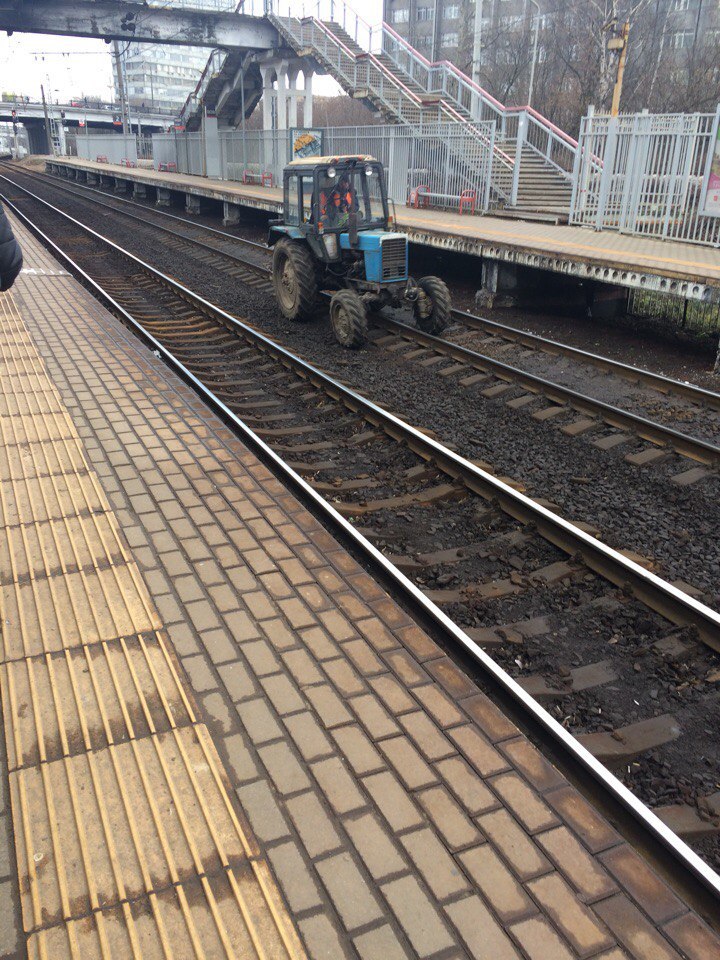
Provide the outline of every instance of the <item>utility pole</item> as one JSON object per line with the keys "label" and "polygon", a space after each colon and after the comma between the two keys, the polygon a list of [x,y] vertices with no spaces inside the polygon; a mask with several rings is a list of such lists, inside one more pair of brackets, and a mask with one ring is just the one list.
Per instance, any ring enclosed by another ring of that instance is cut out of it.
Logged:
{"label": "utility pole", "polygon": [[528,98],[527,102],[530,107],[533,99],[535,72],[537,60],[538,40],[540,17],[540,8],[537,0],[530,0],[536,9],[533,42],[531,69],[529,83]]}
{"label": "utility pole", "polygon": [[45,127],[49,150],[54,157],[56,154],[55,146],[53,138],[45,95],[44,87],[41,83],[41,92],[44,114]]}
{"label": "utility pole", "polygon": [[619,111],[627,53],[630,25],[629,21],[624,22],[620,36],[615,36],[608,41],[608,50],[620,50],[618,63],[616,80],[613,92],[611,111],[611,116],[617,116]]}
{"label": "utility pole", "polygon": [[[480,86],[480,73],[482,50],[482,32],[483,0],[476,0],[475,7],[475,16],[472,65],[472,80],[478,86]],[[473,118],[478,120],[480,109],[479,99],[476,95],[473,97],[474,103]]]}
{"label": "utility pole", "polygon": [[126,96],[119,45],[118,40],[113,40],[113,55],[115,63],[117,85],[120,99],[123,134],[127,136],[129,132],[128,115]]}

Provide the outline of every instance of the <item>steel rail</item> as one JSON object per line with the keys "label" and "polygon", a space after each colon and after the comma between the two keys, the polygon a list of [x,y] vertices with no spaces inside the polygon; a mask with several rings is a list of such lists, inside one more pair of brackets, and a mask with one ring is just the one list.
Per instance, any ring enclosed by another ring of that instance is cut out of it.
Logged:
{"label": "steel rail", "polygon": [[644,383],[665,394],[672,393],[677,394],[698,404],[720,410],[720,393],[709,390],[600,355],[535,334],[454,308],[451,314],[467,326],[492,333],[503,339],[546,352],[571,357],[606,370],[631,381]]}
{"label": "steel rail", "polygon": [[[610,426],[630,430],[641,438],[662,447],[668,447],[689,458],[713,467],[720,465],[720,447],[584,394],[447,340],[426,333],[395,320],[383,317],[380,322],[388,329],[409,340],[420,343],[435,351],[498,377],[508,382],[515,383],[554,402],[601,419]],[[259,274],[269,276],[271,271],[261,265],[253,263],[231,252],[220,250],[196,238],[188,237],[160,224],[149,224],[184,242],[194,244],[212,253],[227,257]],[[138,215],[122,210],[124,216],[148,225],[147,221]],[[88,200],[110,210],[116,209],[103,200],[93,197]],[[60,189],[71,195],[82,196],[72,189],[59,184]],[[182,221],[196,228],[190,221]]]}
{"label": "steel rail", "polygon": [[259,330],[228,313],[73,217],[22,187],[24,193],[116,251],[209,316],[233,327],[281,362],[396,439],[403,441],[423,459],[434,462],[448,475],[463,482],[468,488],[486,499],[494,499],[504,511],[520,522],[534,525],[541,535],[569,555],[581,555],[590,568],[618,586],[629,586],[639,599],[676,624],[694,626],[705,641],[720,653],[720,613],[702,603],[546,508],[481,469],[471,462],[326,374]]}
{"label": "steel rail", "polygon": [[[452,316],[469,327],[489,331],[504,339],[555,355],[559,354],[577,359],[619,376],[630,381],[643,383],[665,394],[675,394],[701,406],[720,410],[720,393],[716,392],[591,352],[458,309],[453,307]],[[151,212],[201,230],[250,246],[267,253],[273,249],[264,244],[204,225],[162,210],[153,209]],[[113,197],[113,199],[146,211],[150,208],[124,197]],[[19,169],[23,175],[42,182],[47,182],[45,176]],[[100,189],[77,183],[79,189],[106,196]],[[75,191],[66,184],[57,182],[57,187],[72,195]],[[227,253],[227,255],[262,270],[260,266]],[[0,165],[15,172],[16,168],[3,161]],[[188,241],[201,242],[185,237]],[[226,252],[215,250],[221,254]]]}
{"label": "steel rail", "polygon": [[[149,208],[123,197],[109,197],[96,188],[80,184],[75,186],[98,196],[87,197],[64,183],[52,181],[51,186],[71,196],[86,200],[111,211],[120,213],[124,216],[156,228],[186,242],[193,243],[211,252],[225,256],[244,266],[256,269],[260,272],[265,272],[266,268],[245,259],[232,252],[218,249],[198,238],[186,236],[164,225],[150,222],[139,215],[126,210],[119,210],[107,201],[112,200],[133,206],[146,213],[165,217],[182,223],[196,230],[204,230],[225,240],[240,242],[259,249],[266,254],[270,249],[267,245],[235,236],[229,233],[205,226],[161,210]],[[31,179],[47,184],[47,179],[25,171],[20,172]],[[8,165],[0,161],[0,168],[7,169]]]}
{"label": "steel rail", "polygon": [[[322,517],[414,610],[478,666],[496,694],[515,709],[532,730],[570,769],[582,785],[589,775],[603,800],[616,812],[629,817],[626,827],[666,856],[671,882],[688,884],[709,911],[720,904],[720,876],[694,852],[514,680],[494,660],[297,473],[164,346],[12,202],[4,198],[11,210],[63,263],[139,334],[143,341],[207,402],[208,406],[228,424],[296,491],[317,516]],[[613,567],[624,567],[629,577],[645,580],[655,590],[662,589],[709,624],[720,636],[720,615],[603,545],[531,500],[369,401],[335,381],[300,358],[144,262],[95,231],[25,190],[30,196],[135,263],[139,267],[209,315],[238,328],[292,368],[345,401],[431,459],[451,467],[455,474],[475,477],[479,486],[519,519],[531,516],[539,531],[558,531],[558,539],[592,548],[593,552],[605,555]]]}
{"label": "steel rail", "polygon": [[631,430],[642,438],[661,446],[670,446],[678,452],[693,459],[715,466],[720,465],[720,447],[632,413],[574,390],[489,357],[447,340],[432,335],[393,319],[382,317],[380,323],[385,328],[410,341],[422,344],[435,351],[477,369],[489,372],[510,383],[517,383],[534,393],[538,393],[558,403],[598,417],[612,426]]}

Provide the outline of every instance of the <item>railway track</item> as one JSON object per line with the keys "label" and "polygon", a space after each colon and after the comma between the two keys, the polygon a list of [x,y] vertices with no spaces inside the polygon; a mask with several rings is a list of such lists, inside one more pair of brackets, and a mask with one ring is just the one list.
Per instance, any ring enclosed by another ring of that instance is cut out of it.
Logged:
{"label": "railway track", "polygon": [[[709,474],[696,464],[715,470],[720,464],[720,445],[693,435],[498,360],[447,339],[434,337],[383,316],[374,321],[388,336],[375,339],[380,346],[398,352],[398,356],[422,367],[433,367],[436,374],[457,379],[458,384],[481,393],[485,398],[498,400],[573,437],[583,436],[602,450],[612,450],[631,441],[626,459],[641,466],[664,461],[674,453],[681,458],[675,480],[685,486],[705,479]],[[166,236],[165,246],[191,257],[256,288],[272,292],[266,245],[194,223],[185,218],[149,208],[126,198],[109,197],[96,188],[77,185],[79,189],[54,182],[52,186],[70,195],[88,199],[104,208],[121,212],[126,217],[147,226],[149,222]],[[480,330],[532,348],[581,360],[627,380],[713,411],[720,410],[720,394],[557,343],[455,310],[452,315],[470,329]],[[253,259],[242,258],[237,251],[238,242],[252,251]],[[48,178],[23,172],[25,176],[47,185]],[[447,366],[435,366],[443,358],[448,360]]]}
{"label": "railway track", "polygon": [[[618,683],[632,703],[644,688],[643,677],[631,669],[638,652],[668,666],[680,679],[703,663],[718,666],[711,650],[720,650],[720,615],[438,442],[296,356],[247,323],[223,311],[27,190],[22,210],[11,206],[46,243],[48,239],[28,217],[33,208],[63,247],[57,251],[69,264],[121,318],[174,365],[179,364],[201,394],[241,427],[294,482],[333,508],[332,521],[441,629],[481,683],[493,682],[563,752],[571,756],[624,806],[643,821],[666,848],[679,856],[675,837],[652,818],[635,795],[617,789],[598,758],[615,770],[627,767],[626,781],[645,799],[656,799],[636,775],[637,757],[679,747],[687,762],[700,764],[698,742],[683,736],[684,716],[654,712],[607,728],[605,703],[618,701]],[[522,669],[533,649],[569,627],[576,630],[581,665],[556,680]],[[681,804],[683,791],[663,790],[660,810]],[[549,722],[529,692],[541,702],[558,705],[555,714],[566,724]],[[691,857],[695,874],[707,883],[706,866]],[[496,659],[515,669],[515,682],[497,667]],[[579,748],[564,727],[572,728],[591,753]],[[714,863],[716,846],[700,851]],[[393,549],[400,538],[405,552]],[[696,647],[700,637],[709,649]]]}

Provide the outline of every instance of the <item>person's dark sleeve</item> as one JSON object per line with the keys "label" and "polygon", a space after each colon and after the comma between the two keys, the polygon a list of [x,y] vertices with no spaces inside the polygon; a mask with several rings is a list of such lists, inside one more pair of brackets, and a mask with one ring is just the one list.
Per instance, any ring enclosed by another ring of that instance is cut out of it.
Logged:
{"label": "person's dark sleeve", "polygon": [[10,224],[4,212],[0,206],[0,292],[6,291],[11,287],[22,268],[23,258],[20,246],[15,238]]}

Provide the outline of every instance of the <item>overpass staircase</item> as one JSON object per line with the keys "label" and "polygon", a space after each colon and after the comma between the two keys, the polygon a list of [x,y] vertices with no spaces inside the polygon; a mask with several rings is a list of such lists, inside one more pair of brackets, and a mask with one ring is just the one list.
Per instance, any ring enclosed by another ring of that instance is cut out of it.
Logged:
{"label": "overpass staircase", "polygon": [[[311,57],[352,96],[364,100],[389,123],[407,125],[421,140],[438,123],[449,123],[452,134],[448,140],[455,165],[464,174],[469,187],[478,181],[472,165],[482,147],[491,149],[490,206],[503,214],[566,221],[570,211],[572,171],[578,143],[530,107],[505,107],[449,62],[431,63],[385,23],[373,28],[340,0],[330,0],[326,10],[320,0],[315,16],[295,17],[272,12],[267,15],[285,42],[300,56]],[[494,122],[495,134],[488,139],[488,121]]]}
{"label": "overpass staircase", "polygon": [[222,127],[235,127],[241,122],[243,109],[246,119],[253,112],[262,95],[262,79],[254,54],[242,49],[216,50],[212,53],[196,87],[185,102],[181,115],[186,130],[193,132],[201,128],[203,106],[215,113]]}

